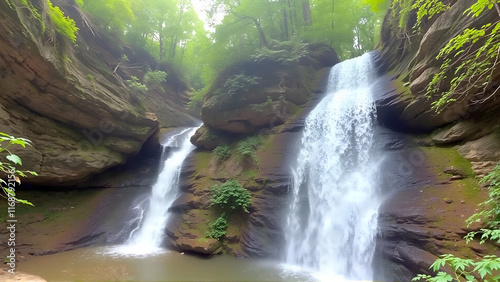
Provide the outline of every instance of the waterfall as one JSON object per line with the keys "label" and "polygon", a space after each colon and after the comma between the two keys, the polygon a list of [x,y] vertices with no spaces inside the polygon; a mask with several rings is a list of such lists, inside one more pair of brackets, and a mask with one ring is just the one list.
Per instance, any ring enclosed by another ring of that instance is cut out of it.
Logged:
{"label": "waterfall", "polygon": [[286,263],[313,272],[320,280],[373,280],[371,266],[374,249],[377,224],[377,211],[379,206],[377,180],[378,163],[374,155],[373,142],[376,111],[370,90],[370,85],[376,76],[370,54],[366,54],[360,57],[342,62],[332,68],[328,83],[327,95],[311,112],[306,119],[297,159],[292,170],[292,191],[293,197],[287,220],[286,233],[289,238],[287,242]]}
{"label": "waterfall", "polygon": [[[198,128],[187,128],[170,136],[163,145],[163,154],[169,153],[167,157],[162,156],[163,164],[162,170],[152,188],[150,196],[132,209],[136,211],[138,216],[132,220],[136,224],[136,228],[132,230],[126,243],[120,250],[122,253],[137,254],[147,254],[156,252],[162,250],[161,246],[164,238],[164,231],[167,224],[169,215],[168,210],[172,205],[179,191],[179,178],[183,162],[189,154],[195,147],[190,142],[190,138]],[[172,150],[165,150],[169,148]]]}

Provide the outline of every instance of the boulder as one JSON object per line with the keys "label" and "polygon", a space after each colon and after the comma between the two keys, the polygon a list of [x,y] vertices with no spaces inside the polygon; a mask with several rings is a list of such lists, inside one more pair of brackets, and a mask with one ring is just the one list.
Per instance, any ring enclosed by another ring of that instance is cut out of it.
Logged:
{"label": "boulder", "polygon": [[186,238],[179,238],[176,242],[172,247],[178,250],[189,252],[206,255],[215,255],[219,254],[223,251],[223,247],[221,242],[215,239],[209,238],[190,239]]}
{"label": "boulder", "polygon": [[472,163],[472,167],[478,177],[484,176],[493,170],[494,168],[500,160],[500,137],[497,133],[493,133],[476,140],[468,142],[462,145],[457,147],[458,152],[468,160]]}
{"label": "boulder", "polygon": [[[297,112],[314,95],[313,90],[318,82],[317,78],[325,70],[321,67],[334,65],[340,61],[331,47],[315,44],[317,45],[308,45],[309,53],[308,59],[320,62],[315,64],[310,64],[300,60],[296,62],[286,64],[267,58],[257,61],[246,61],[238,63],[228,68],[221,73],[212,89],[206,94],[201,110],[201,116],[205,125],[213,129],[231,133],[247,135],[257,133],[285,123],[290,115]],[[224,93],[232,91],[225,89],[227,81],[236,75],[243,75],[249,77],[257,77],[257,85],[245,89],[231,90],[237,93]]]}

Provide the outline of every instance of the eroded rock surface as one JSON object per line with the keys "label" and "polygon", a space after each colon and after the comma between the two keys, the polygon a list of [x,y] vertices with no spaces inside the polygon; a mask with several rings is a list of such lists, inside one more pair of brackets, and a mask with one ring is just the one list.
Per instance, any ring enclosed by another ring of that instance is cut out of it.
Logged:
{"label": "eroded rock surface", "polygon": [[[12,10],[3,0],[0,4],[0,16],[2,20],[0,27],[0,88],[2,92],[0,99],[0,131],[19,137],[27,138],[33,141],[33,146],[23,150],[12,147],[13,151],[21,157],[24,163],[23,169],[35,170],[40,176],[25,180],[34,184],[53,185],[60,185],[83,180],[90,175],[125,162],[127,156],[138,152],[143,144],[161,125],[167,127],[193,124],[193,119],[183,112],[181,102],[174,102],[178,98],[166,99],[159,94],[151,92],[143,101],[145,108],[139,104],[139,98],[130,93],[113,70],[120,61],[119,56],[107,45],[112,45],[107,38],[94,36],[82,23],[81,15],[75,10],[77,6],[73,1],[54,1],[69,15],[73,18],[80,29],[76,46],[57,35],[53,40],[47,40],[40,32],[39,22],[30,17],[28,9]],[[159,113],[158,118],[151,110]]]}

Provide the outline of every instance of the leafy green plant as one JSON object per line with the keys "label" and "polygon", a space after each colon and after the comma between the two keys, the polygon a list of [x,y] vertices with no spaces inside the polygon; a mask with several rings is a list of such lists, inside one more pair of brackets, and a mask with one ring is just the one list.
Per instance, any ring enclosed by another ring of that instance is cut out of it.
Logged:
{"label": "leafy green plant", "polygon": [[257,136],[250,136],[239,142],[238,143],[236,147],[238,153],[242,158],[247,159],[252,159],[260,170],[260,161],[257,156],[256,151],[260,145],[261,143],[260,138]]}
{"label": "leafy green plant", "polygon": [[420,31],[422,24],[424,18],[430,19],[436,15],[449,9],[451,7],[448,5],[443,3],[439,0],[416,0],[412,6],[412,10],[413,9],[417,10],[417,19],[415,24],[413,28],[416,31]]}
{"label": "leafy green plant", "polygon": [[251,203],[251,196],[249,192],[239,184],[237,180],[234,179],[226,181],[223,185],[216,185],[212,187],[212,192],[211,205],[216,206],[225,213],[229,215],[236,211],[242,210],[248,213],[248,208]]}
{"label": "leafy green plant", "polygon": [[240,75],[235,75],[227,79],[227,80],[222,88],[216,91],[216,94],[220,95],[224,95],[233,96],[237,95],[241,96],[250,92],[257,86],[260,80],[259,77],[243,75],[244,74],[238,74]]}
{"label": "leafy green plant", "polygon": [[131,79],[126,81],[130,91],[134,94],[138,96],[140,95],[144,95],[148,90],[148,89],[145,84],[140,83],[138,78],[135,76],[131,76]]}
{"label": "leafy green plant", "polygon": [[489,184],[489,199],[479,205],[483,209],[479,212],[474,214],[466,220],[469,227],[472,223],[479,222],[483,222],[484,228],[476,232],[471,232],[465,237],[468,242],[474,238],[478,234],[482,233],[481,239],[481,243],[483,243],[487,240],[491,240],[500,242],[500,162],[494,169],[494,170],[484,177],[479,183]]}
{"label": "leafy green plant", "polygon": [[223,213],[213,222],[209,223],[209,229],[205,234],[206,237],[209,238],[219,239],[226,235],[227,231],[228,224],[227,220],[228,220],[227,214]]}
{"label": "leafy green plant", "polygon": [[160,91],[164,91],[164,90],[161,84],[166,81],[167,74],[163,71],[148,71],[144,76],[144,80],[149,89],[155,89]]}
{"label": "leafy green plant", "polygon": [[[18,145],[26,149],[26,145],[31,146],[31,141],[27,139],[23,138],[17,138],[4,133],[0,132],[0,154],[7,153],[6,158],[0,157],[0,171],[8,175],[13,175],[16,182],[20,184],[20,177],[26,177],[26,174],[37,176],[37,173],[29,170],[21,171],[15,167],[19,165],[22,166],[22,161],[20,157],[12,153],[9,149],[11,146]],[[11,189],[6,181],[0,179],[0,185],[5,195],[1,196],[5,198],[9,197],[14,198],[17,202],[33,206],[33,204],[25,200],[17,199],[15,191]]]}
{"label": "leafy green plant", "polygon": [[255,54],[250,57],[255,61],[260,62],[266,60],[270,60],[281,63],[283,65],[289,65],[297,62],[303,57],[308,56],[307,44],[295,38],[288,41],[282,41],[282,42],[275,40],[270,41],[269,46],[258,49]]}
{"label": "leafy green plant", "polygon": [[198,110],[201,109],[202,104],[204,95],[208,92],[209,88],[210,87],[206,86],[205,87],[199,90],[191,92],[190,95],[190,100],[187,105],[187,108],[194,110]]}
{"label": "leafy green plant", "polygon": [[220,144],[222,145],[218,145],[213,151],[217,159],[222,160],[228,159],[231,154],[229,145],[224,144]]}
{"label": "leafy green plant", "polygon": [[226,234],[226,231],[228,224],[227,222],[230,216],[239,211],[249,212],[248,209],[252,202],[250,193],[243,187],[239,184],[237,180],[234,179],[226,181],[223,185],[214,185],[212,188],[211,206],[216,206],[221,212],[220,216],[213,222],[209,224],[209,231],[207,231],[206,236],[212,238],[219,239]]}
{"label": "leafy green plant", "polygon": [[[437,58],[445,61],[440,68],[440,72],[434,76],[432,81],[428,86],[426,95],[430,98],[435,94],[439,95],[439,99],[432,103],[432,107],[438,112],[442,111],[448,105],[453,102],[458,101],[466,95],[472,92],[476,93],[472,100],[473,104],[482,103],[491,98],[496,94],[499,88],[486,95],[486,92],[492,84],[492,76],[495,69],[499,65],[500,33],[500,22],[498,19],[496,22],[483,25],[481,28],[474,28],[466,29],[460,34],[451,39],[440,51]],[[495,5],[498,13],[500,9],[496,0],[479,0],[464,12],[468,15],[476,18],[487,9],[492,9]],[[447,80],[451,73],[452,77],[450,82]],[[478,44],[477,48],[472,48],[473,44]]]}
{"label": "leafy green plant", "polygon": [[76,34],[78,30],[75,24],[74,20],[69,17],[65,17],[63,12],[58,7],[53,5],[50,0],[47,0],[48,8],[48,15],[51,21],[54,25],[56,30],[62,35],[67,38],[71,40],[71,42],[76,43]]}
{"label": "leafy green plant", "polygon": [[[259,113],[263,113],[266,109],[270,108],[273,104],[273,101],[269,95],[266,101],[266,102],[259,104],[251,104],[250,107],[255,111]],[[282,97],[281,95],[280,98]]]}
{"label": "leafy green plant", "polygon": [[432,264],[430,268],[435,272],[445,265],[449,265],[453,271],[453,276],[443,271],[439,271],[436,276],[421,274],[419,274],[411,280],[414,281],[421,281],[421,280],[433,282],[460,281],[464,278],[468,281],[475,281],[476,277],[472,274],[477,273],[481,277],[482,281],[500,281],[500,275],[492,277],[493,271],[500,270],[500,258],[493,255],[489,256],[484,256],[481,261],[476,262],[470,259],[465,259],[456,257],[450,254],[443,255]]}
{"label": "leafy green plant", "polygon": [[412,32],[408,28],[410,15],[414,10],[416,13],[416,21],[413,26],[413,32],[419,32],[422,26],[422,22],[426,19],[429,20],[436,15],[449,9],[450,7],[449,5],[445,4],[440,0],[394,0],[391,5],[391,10],[392,12],[391,19],[399,19],[398,24],[397,24],[399,28],[408,32]]}

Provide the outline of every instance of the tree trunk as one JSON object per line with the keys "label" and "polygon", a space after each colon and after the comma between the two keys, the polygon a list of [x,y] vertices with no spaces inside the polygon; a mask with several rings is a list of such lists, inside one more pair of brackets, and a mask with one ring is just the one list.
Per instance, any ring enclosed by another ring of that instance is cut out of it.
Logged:
{"label": "tree trunk", "polygon": [[310,5],[308,0],[306,0],[302,2],[302,10],[304,23],[308,26],[312,24],[311,15]]}
{"label": "tree trunk", "polygon": [[268,47],[269,45],[264,32],[259,22],[256,18],[251,18],[254,22],[257,29],[258,29],[259,35],[261,42],[264,47]]}
{"label": "tree trunk", "polygon": [[173,41],[172,39],[171,47],[170,51],[169,58],[173,59],[174,58],[176,54],[177,40],[177,36],[174,36]]}
{"label": "tree trunk", "polygon": [[282,8],[282,12],[284,21],[284,38],[285,40],[289,40],[288,20],[288,16],[287,13],[286,8]]}
{"label": "tree trunk", "polygon": [[159,60],[160,62],[163,58],[164,50],[164,38],[160,31],[159,34]]}

